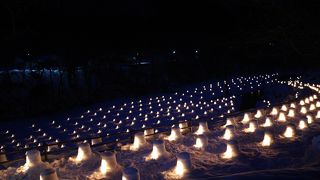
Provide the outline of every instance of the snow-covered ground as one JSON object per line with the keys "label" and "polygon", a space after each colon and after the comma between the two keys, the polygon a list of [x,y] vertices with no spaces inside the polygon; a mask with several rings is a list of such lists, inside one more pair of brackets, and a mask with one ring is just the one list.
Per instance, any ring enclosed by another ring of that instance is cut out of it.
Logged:
{"label": "snow-covered ground", "polygon": [[[98,136],[106,136],[118,133],[124,133],[145,128],[157,126],[169,126],[175,123],[191,119],[205,118],[209,118],[233,112],[238,110],[239,98],[242,93],[258,90],[263,86],[271,86],[280,85],[276,79],[276,75],[263,75],[265,76],[241,77],[221,82],[213,82],[192,87],[187,88],[173,94],[166,94],[155,96],[151,96],[138,99],[119,101],[112,104],[108,103],[98,105],[90,107],[87,110],[79,109],[61,116],[40,118],[33,120],[19,120],[16,122],[2,123],[0,129],[1,137],[2,135],[0,149],[7,152],[42,146],[44,143],[49,144],[61,142],[60,147],[73,146],[77,144],[68,144],[63,142],[73,140],[80,140]],[[24,128],[16,130],[17,125]],[[10,160],[16,157],[9,157]],[[112,140],[111,137],[106,140]]]}
{"label": "snow-covered ground", "polygon": [[[297,99],[295,106],[287,103],[287,111],[282,107],[277,107],[277,114],[269,115],[272,111],[271,107],[261,110],[260,118],[258,113],[248,114],[248,122],[242,120],[245,115],[241,114],[229,119],[233,125],[225,127],[226,119],[210,120],[211,118],[236,111],[236,100],[241,91],[248,91],[257,89],[261,86],[271,83],[273,87],[282,83],[271,79],[242,78],[231,81],[224,89],[220,86],[222,82],[199,87],[178,92],[172,95],[166,95],[146,98],[129,102],[124,102],[99,108],[95,107],[83,113],[48,122],[35,122],[34,127],[30,127],[27,132],[18,132],[13,129],[3,129],[4,133],[10,141],[2,149],[10,148],[11,144],[21,143],[21,149],[26,145],[35,146],[44,141],[49,141],[50,135],[52,141],[60,141],[85,137],[91,137],[98,134],[124,132],[160,125],[166,126],[189,119],[206,119],[209,126],[210,132],[206,132],[204,136],[208,138],[208,145],[200,149],[194,146],[196,144],[198,135],[188,132],[183,133],[183,137],[173,141],[166,140],[166,134],[161,133],[147,139],[147,142],[140,147],[137,143],[125,145],[116,154],[118,166],[104,176],[100,171],[101,153],[104,147],[95,148],[87,160],[81,161],[75,152],[64,153],[63,156],[45,163],[40,163],[31,167],[27,167],[24,160],[15,163],[10,167],[0,172],[0,178],[5,179],[26,179],[39,178],[39,173],[48,166],[55,169],[60,179],[121,179],[123,168],[132,166],[138,169],[141,179],[218,178],[231,178],[238,177],[243,178],[259,176],[267,178],[273,174],[299,173],[303,175],[303,171],[316,174],[319,169],[315,166],[319,160],[319,147],[317,138],[313,138],[319,133],[319,121],[317,115],[320,105],[313,97],[303,101],[305,105]],[[176,156],[182,152],[188,152],[191,158],[192,170],[188,173],[178,173],[182,169],[176,167]],[[156,160],[152,159],[152,142],[157,139],[163,139],[166,151],[165,155]],[[271,136],[272,142],[270,147],[263,146],[259,143],[264,139],[266,131]],[[295,133],[293,137],[285,137],[284,133],[289,124]],[[221,98],[216,94],[229,88],[230,97]],[[229,140],[223,138],[226,127],[234,134]],[[273,125],[269,127],[262,127],[267,116]],[[300,120],[304,120],[307,127],[300,131],[299,127]],[[285,122],[278,121],[280,112],[286,118]],[[300,113],[302,106],[306,107],[307,114]],[[289,117],[290,109],[295,112],[295,117]],[[32,133],[32,137],[22,138],[26,133]],[[297,84],[287,83],[298,88]],[[252,131],[254,125],[257,130]],[[12,143],[13,138],[18,140]],[[10,128],[9,124],[4,128]],[[12,145],[12,149],[16,148]]]}

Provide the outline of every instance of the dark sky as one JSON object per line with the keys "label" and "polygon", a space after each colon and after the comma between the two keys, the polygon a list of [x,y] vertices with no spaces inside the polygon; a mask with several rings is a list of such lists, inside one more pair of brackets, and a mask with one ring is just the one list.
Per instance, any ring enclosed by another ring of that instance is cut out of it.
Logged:
{"label": "dark sky", "polygon": [[294,37],[302,33],[310,34],[318,32],[319,10],[319,1],[277,0],[225,0],[181,1],[177,2],[142,0],[43,0],[5,0],[1,10],[4,19],[1,38],[9,42],[12,34],[12,18],[14,16],[16,45],[21,46],[40,47],[49,49],[66,45],[92,47],[147,47],[204,46],[216,45],[221,43],[250,41],[268,36],[273,32],[278,33],[279,28],[284,30]]}

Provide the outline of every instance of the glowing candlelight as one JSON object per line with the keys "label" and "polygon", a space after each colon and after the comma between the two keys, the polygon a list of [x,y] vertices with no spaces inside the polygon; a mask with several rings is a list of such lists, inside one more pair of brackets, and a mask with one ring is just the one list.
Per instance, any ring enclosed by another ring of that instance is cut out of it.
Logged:
{"label": "glowing candlelight", "polygon": [[309,125],[310,124],[313,122],[313,117],[310,115],[305,116],[307,117],[307,121]]}
{"label": "glowing candlelight", "polygon": [[307,111],[306,107],[302,106],[300,110],[300,113],[305,114],[307,113]]}
{"label": "glowing candlelight", "polygon": [[227,140],[231,140],[233,136],[233,134],[231,130],[232,129],[227,127],[225,130],[223,137],[223,139]]}
{"label": "glowing candlelight", "polygon": [[33,149],[35,150],[30,150],[26,152],[26,162],[24,166],[25,169],[23,170],[26,170],[37,165],[42,163],[40,152],[41,151],[37,150]]}
{"label": "glowing candlelight", "polygon": [[171,129],[171,133],[169,137],[167,137],[167,140],[172,141],[174,141],[181,137],[182,137],[182,135],[180,131],[180,128],[178,127],[174,127]]}
{"label": "glowing candlelight", "polygon": [[177,155],[177,161],[175,169],[175,173],[179,176],[182,177],[187,173],[189,173],[192,167],[192,166],[189,153],[185,152],[182,152]]}
{"label": "glowing candlelight", "polygon": [[273,125],[271,121],[270,117],[267,117],[264,123],[265,124],[260,125],[263,127],[269,127]]}
{"label": "glowing candlelight", "polygon": [[134,151],[135,151],[139,150],[142,146],[146,144],[146,140],[145,139],[144,134],[143,132],[139,132],[135,134],[134,137],[134,141],[133,145],[130,146],[130,149]]}
{"label": "glowing candlelight", "polygon": [[281,110],[283,111],[287,111],[288,110],[286,105],[282,105]]}
{"label": "glowing candlelight", "polygon": [[116,154],[112,152],[104,152],[101,156],[102,160],[101,158],[101,163],[99,169],[100,173],[105,175],[106,174],[111,172],[117,168],[118,168],[118,165],[116,159]]}
{"label": "glowing candlelight", "polygon": [[98,144],[102,142],[102,138],[101,137],[99,138],[95,138],[91,140],[91,144],[93,145]]}
{"label": "glowing candlelight", "polygon": [[271,134],[267,133],[264,134],[264,138],[263,140],[260,144],[262,145],[260,146],[270,146],[272,142],[272,138]]}
{"label": "glowing candlelight", "polygon": [[246,124],[250,121],[250,118],[248,114],[246,113],[245,113],[243,118],[241,122],[241,123]]}
{"label": "glowing candlelight", "polygon": [[207,122],[199,122],[199,126],[197,132],[196,130],[195,134],[200,135],[204,133],[210,132],[209,131],[208,127]]}
{"label": "glowing candlelight", "polygon": [[221,157],[224,159],[230,159],[234,157],[235,157],[236,154],[235,153],[231,144],[227,144],[226,150],[222,155]]}
{"label": "glowing candlelight", "polygon": [[310,102],[308,98],[305,98],[304,102],[307,104],[311,103]]}
{"label": "glowing candlelight", "polygon": [[278,112],[277,108],[273,107],[271,113],[269,114],[274,116],[278,114]]}
{"label": "glowing candlelight", "polygon": [[316,108],[315,104],[310,104],[309,110],[312,111],[316,109]]}
{"label": "glowing candlelight", "polygon": [[188,123],[186,122],[180,122],[179,124],[180,130],[181,130],[188,127]]}
{"label": "glowing candlelight", "polygon": [[292,138],[294,135],[294,131],[292,127],[291,126],[287,126],[285,131],[283,135],[287,138]]}
{"label": "glowing candlelight", "polygon": [[305,120],[300,120],[299,123],[299,129],[302,130],[306,128],[307,126],[307,122],[306,124]]}
{"label": "glowing candlelight", "polygon": [[228,125],[232,125],[233,124],[231,120],[231,119],[228,118],[226,121],[225,125],[222,126],[222,128],[226,128]]}
{"label": "glowing candlelight", "polygon": [[257,110],[257,112],[254,116],[255,118],[259,118],[263,115],[262,114],[261,110]]}
{"label": "glowing candlelight", "polygon": [[317,112],[316,118],[319,119],[320,117],[320,110],[318,111]]}
{"label": "glowing candlelight", "polygon": [[84,144],[80,144],[78,148],[78,152],[77,156],[75,160],[77,162],[85,161],[85,160],[89,159],[92,154],[92,152],[89,144],[87,143],[82,143]]}
{"label": "glowing candlelight", "polygon": [[201,149],[203,149],[207,146],[208,142],[208,138],[204,135],[200,135],[196,138],[196,142],[194,146],[195,147]]}
{"label": "glowing candlelight", "polygon": [[294,109],[290,109],[288,113],[288,117],[289,117],[293,118],[295,116],[295,112]]}
{"label": "glowing candlelight", "polygon": [[313,102],[314,99],[313,96],[310,96],[309,99],[310,102]]}
{"label": "glowing candlelight", "polygon": [[254,122],[250,122],[249,125],[249,127],[243,130],[247,133],[250,133],[255,132],[256,128],[256,124]]}
{"label": "glowing candlelight", "polygon": [[153,149],[150,155],[146,157],[146,161],[147,160],[153,159],[156,160],[162,157],[168,156],[170,154],[166,151],[164,143],[162,140],[157,140],[153,142]]}
{"label": "glowing candlelight", "polygon": [[279,114],[278,121],[281,122],[286,122],[286,117],[284,113],[285,112],[280,112]]}

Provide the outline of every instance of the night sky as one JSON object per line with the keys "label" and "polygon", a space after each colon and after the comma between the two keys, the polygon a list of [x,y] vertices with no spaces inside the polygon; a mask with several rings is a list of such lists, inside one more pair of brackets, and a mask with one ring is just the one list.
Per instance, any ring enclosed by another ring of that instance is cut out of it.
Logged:
{"label": "night sky", "polygon": [[103,47],[116,48],[143,48],[184,47],[210,47],[225,43],[240,44],[264,39],[277,41],[278,35],[284,33],[299,46],[310,46],[318,43],[318,21],[320,5],[318,1],[281,1],[277,0],[263,1],[258,0],[240,1],[233,0],[205,1],[200,2],[194,1],[174,2],[137,0],[139,1],[105,1],[71,0],[67,1],[59,0],[32,0],[28,1],[16,0],[6,0],[3,4],[1,12],[3,18],[1,31],[1,38],[7,43],[11,43],[12,27],[12,13],[14,14],[15,30],[14,35],[16,42],[13,46],[21,48],[28,47],[44,50],[49,50],[63,46],[76,46],[90,48],[99,48]]}

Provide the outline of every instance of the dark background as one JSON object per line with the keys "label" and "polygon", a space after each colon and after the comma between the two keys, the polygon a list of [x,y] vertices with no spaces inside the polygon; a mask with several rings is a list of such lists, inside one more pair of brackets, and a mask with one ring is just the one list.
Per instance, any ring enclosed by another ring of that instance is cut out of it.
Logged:
{"label": "dark background", "polygon": [[[298,73],[319,70],[319,38],[320,34],[319,19],[320,1],[274,0],[230,0],[169,2],[165,1],[135,0],[100,1],[92,0],[2,0],[0,10],[1,17],[0,26],[1,56],[0,107],[1,119],[31,116],[64,110],[71,107],[119,97],[134,97],[149,93],[174,91],[178,86],[211,79],[224,79],[233,75],[246,75],[267,72],[293,72]],[[58,69],[58,80],[44,78],[44,70],[53,70]],[[10,72],[14,69],[22,70],[23,81],[15,81],[15,75]],[[79,78],[76,72],[80,68],[85,77],[82,85],[78,85]],[[28,69],[36,70],[31,74],[24,73]],[[140,62],[149,62],[141,66]]]}

